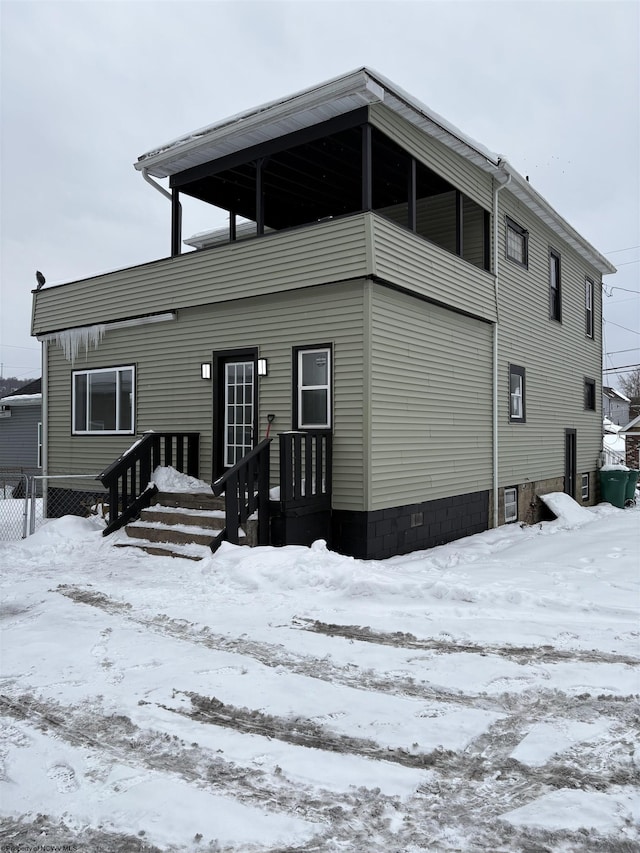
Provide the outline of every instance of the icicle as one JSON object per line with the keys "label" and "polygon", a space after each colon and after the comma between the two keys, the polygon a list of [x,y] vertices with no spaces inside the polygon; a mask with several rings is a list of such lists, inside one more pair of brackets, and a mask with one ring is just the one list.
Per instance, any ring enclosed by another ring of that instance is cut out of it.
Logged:
{"label": "icicle", "polygon": [[93,326],[69,329],[55,333],[55,342],[63,349],[64,355],[67,361],[71,361],[73,365],[78,354],[80,347],[84,346],[86,357],[90,343],[94,348],[97,348],[105,333],[106,328],[103,324]]}

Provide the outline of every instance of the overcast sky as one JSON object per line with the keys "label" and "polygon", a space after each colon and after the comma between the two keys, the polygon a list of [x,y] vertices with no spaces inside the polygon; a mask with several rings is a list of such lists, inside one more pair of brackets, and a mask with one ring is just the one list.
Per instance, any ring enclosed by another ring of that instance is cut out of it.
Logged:
{"label": "overcast sky", "polygon": [[[639,4],[635,2],[386,2],[171,2],[112,0],[101,2],[41,2],[1,0],[1,213],[0,352],[3,374],[27,379],[40,375],[40,346],[30,335],[31,301],[37,268],[54,284],[167,256],[170,246],[170,204],[132,168],[138,156],[190,131],[364,65],[377,70],[490,149],[506,157],[579,232],[618,267],[618,274],[605,278],[605,367],[640,363],[640,131]],[[182,236],[222,223],[225,219],[203,217],[200,210],[186,210]]]}

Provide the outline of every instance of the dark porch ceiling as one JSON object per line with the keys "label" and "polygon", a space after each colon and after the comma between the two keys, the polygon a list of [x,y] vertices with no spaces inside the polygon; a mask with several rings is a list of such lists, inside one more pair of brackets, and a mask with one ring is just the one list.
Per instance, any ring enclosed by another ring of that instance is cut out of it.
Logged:
{"label": "dark porch ceiling", "polygon": [[[275,151],[273,142],[263,148],[256,146],[241,156],[214,161],[188,173],[181,173],[171,178],[171,186],[188,195],[253,221],[257,220],[256,201],[256,161],[262,159],[262,180],[264,204],[264,226],[277,230],[359,211],[362,207],[362,125],[361,121],[357,125],[340,129]],[[374,209],[407,202],[410,155],[379,131],[372,127],[371,139],[372,181],[372,196]],[[441,193],[452,189],[451,185],[422,164],[418,164],[416,177],[418,198]]]}

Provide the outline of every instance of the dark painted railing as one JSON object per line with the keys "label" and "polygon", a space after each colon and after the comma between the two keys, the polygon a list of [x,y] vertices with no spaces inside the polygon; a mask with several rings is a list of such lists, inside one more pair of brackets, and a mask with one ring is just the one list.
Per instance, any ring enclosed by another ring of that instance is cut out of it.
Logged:
{"label": "dark painted railing", "polygon": [[331,506],[332,478],[332,433],[325,431],[296,431],[279,433],[280,449],[280,501],[283,512],[294,510],[318,511],[329,510]]}
{"label": "dark painted railing", "polygon": [[211,543],[211,551],[215,552],[223,540],[239,545],[240,526],[245,526],[250,516],[257,511],[258,515],[258,528],[257,545],[269,545],[269,500],[270,448],[271,438],[265,438],[212,485],[213,494],[219,496],[224,494],[225,504],[226,526]]}
{"label": "dark painted railing", "polygon": [[191,432],[150,432],[145,435],[97,477],[109,491],[109,522],[102,535],[107,535],[137,517],[144,507],[149,506],[154,495],[158,491],[155,486],[149,485],[152,473],[158,466],[170,466],[183,473],[197,478],[199,471],[199,434]]}

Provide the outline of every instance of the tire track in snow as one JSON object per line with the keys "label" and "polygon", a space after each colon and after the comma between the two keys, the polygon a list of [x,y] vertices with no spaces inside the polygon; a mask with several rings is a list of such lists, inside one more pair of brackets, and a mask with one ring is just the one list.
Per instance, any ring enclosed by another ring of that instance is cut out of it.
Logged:
{"label": "tire track in snow", "polygon": [[303,630],[328,636],[333,636],[375,644],[418,650],[436,651],[442,653],[476,653],[484,656],[494,655],[512,660],[518,664],[539,663],[554,663],[571,661],[595,663],[612,663],[633,666],[640,666],[640,658],[613,653],[578,650],[561,650],[549,645],[537,646],[502,646],[447,642],[434,639],[422,640],[409,633],[398,632],[390,633],[375,631],[367,627],[324,623],[316,620],[296,618],[293,624]]}
{"label": "tire track in snow", "polygon": [[[580,699],[580,714],[586,719],[605,713],[623,712],[628,697],[584,694],[574,697],[553,689],[531,689],[510,693],[507,689],[499,694],[475,693],[443,688],[427,682],[419,682],[411,676],[387,676],[353,665],[346,667],[326,658],[298,654],[281,645],[215,633],[206,626],[201,628],[184,619],[175,619],[163,613],[150,618],[135,614],[131,604],[117,600],[96,590],[61,584],[54,591],[77,603],[95,607],[110,614],[119,616],[159,634],[208,648],[249,657],[270,668],[281,667],[295,674],[363,690],[412,697],[502,713],[525,713],[530,717],[548,713],[548,705],[552,704],[556,713],[576,715],[576,699]],[[350,639],[412,649],[412,634],[376,634],[365,628],[341,626],[355,631]],[[439,643],[438,648],[447,653],[471,652],[486,655],[495,653],[491,647],[465,647],[450,643]],[[328,636],[342,636],[335,632]],[[360,631],[364,636],[355,636]],[[321,626],[325,623],[311,623]]]}

